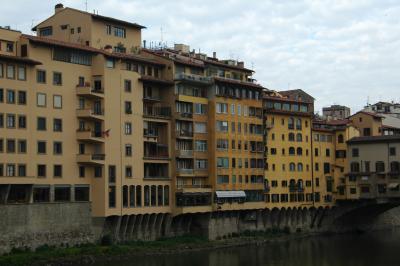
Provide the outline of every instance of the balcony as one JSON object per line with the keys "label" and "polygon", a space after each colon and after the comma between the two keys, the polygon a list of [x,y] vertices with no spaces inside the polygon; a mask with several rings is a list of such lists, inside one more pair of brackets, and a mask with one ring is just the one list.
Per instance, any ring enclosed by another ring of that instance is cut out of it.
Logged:
{"label": "balcony", "polygon": [[104,91],[101,89],[95,89],[91,88],[90,84],[85,84],[83,85],[77,85],[76,90],[77,95],[91,98],[104,98]]}
{"label": "balcony", "polygon": [[96,165],[103,165],[105,160],[105,154],[78,154],[77,157],[77,163],[81,164]]}
{"label": "balcony", "polygon": [[171,108],[169,107],[159,107],[148,105],[144,105],[143,110],[143,116],[148,117],[166,119],[170,119],[171,117]]}
{"label": "balcony", "polygon": [[194,74],[178,73],[175,76],[175,80],[192,84],[201,85],[208,85],[211,83],[211,79],[212,78],[199,75]]}
{"label": "balcony", "polygon": [[153,142],[157,143],[158,141],[158,131],[154,129],[150,128],[151,129],[144,129],[143,131],[144,141],[149,142]]}
{"label": "balcony", "polygon": [[180,130],[176,130],[176,137],[179,138],[193,138],[193,131],[182,129]]}
{"label": "balcony", "polygon": [[168,180],[170,179],[169,174],[169,164],[167,163],[157,163],[145,162],[144,165],[144,178],[148,180]]}
{"label": "balcony", "polygon": [[177,157],[192,158],[193,156],[193,150],[176,150],[176,155]]}
{"label": "balcony", "polygon": [[169,150],[167,145],[163,145],[150,143],[145,143],[144,152],[144,159],[151,160],[156,160],[165,159],[163,160],[169,159]]}
{"label": "balcony", "polygon": [[88,119],[99,120],[104,120],[104,110],[85,109],[77,109],[76,112],[78,118]]}
{"label": "balcony", "polygon": [[177,119],[189,120],[193,119],[193,113],[185,112],[178,112],[176,113],[177,115]]}
{"label": "balcony", "polygon": [[182,176],[187,175],[193,175],[194,173],[194,169],[181,168],[177,168],[176,173],[177,171],[177,175],[181,176],[184,175]]}
{"label": "balcony", "polygon": [[158,96],[160,95],[144,94],[143,96],[143,100],[146,101],[160,102],[161,100],[162,99]]}
{"label": "balcony", "polygon": [[79,141],[92,142],[104,142],[104,138],[102,132],[97,132],[93,131],[90,129],[78,129],[77,132],[77,138]]}

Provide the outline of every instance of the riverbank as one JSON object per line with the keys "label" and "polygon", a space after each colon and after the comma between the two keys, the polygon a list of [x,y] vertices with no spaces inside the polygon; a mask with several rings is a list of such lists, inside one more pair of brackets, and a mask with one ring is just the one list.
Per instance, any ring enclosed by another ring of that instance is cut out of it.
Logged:
{"label": "riverbank", "polygon": [[299,232],[291,233],[287,230],[272,230],[263,231],[247,231],[240,234],[233,234],[214,241],[210,241],[203,237],[197,236],[183,236],[171,238],[166,238],[148,242],[140,241],[128,242],[120,244],[112,244],[109,239],[103,239],[102,245],[87,244],[74,247],[67,247],[57,248],[46,246],[40,247],[34,251],[26,250],[14,250],[10,253],[6,255],[0,256],[0,265],[14,266],[33,265],[41,265],[45,264],[49,266],[56,265],[65,265],[88,264],[98,261],[113,260],[123,256],[124,258],[132,256],[172,254],[200,250],[207,250],[252,245],[259,245],[274,241],[285,241],[297,238],[301,238],[309,236],[309,234]]}

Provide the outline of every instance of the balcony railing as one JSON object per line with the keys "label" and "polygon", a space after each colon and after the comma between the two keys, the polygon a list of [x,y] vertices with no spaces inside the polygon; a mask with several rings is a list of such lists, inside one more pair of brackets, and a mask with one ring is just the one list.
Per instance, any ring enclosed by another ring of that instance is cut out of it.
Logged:
{"label": "balcony railing", "polygon": [[187,119],[192,119],[193,117],[193,113],[185,112],[177,112],[177,113],[180,118]]}
{"label": "balcony railing", "polygon": [[180,174],[192,174],[194,173],[194,169],[193,169],[177,168],[177,172]]}
{"label": "balcony railing", "polygon": [[207,84],[211,83],[211,79],[212,78],[199,75],[194,74],[178,73],[175,76],[175,80],[192,82],[195,83]]}
{"label": "balcony railing", "polygon": [[169,107],[158,107],[145,105],[143,109],[143,114],[146,116],[154,117],[159,118],[171,118],[171,108]]}
{"label": "balcony railing", "polygon": [[81,109],[77,109],[77,116],[80,117],[95,117],[104,116],[104,109],[91,109],[79,108]]}
{"label": "balcony railing", "polygon": [[154,129],[150,129],[152,128],[148,129],[143,129],[143,135],[146,137],[150,137],[155,138],[159,136],[158,131]]}
{"label": "balcony railing", "polygon": [[193,150],[176,150],[176,154],[177,156],[186,157],[192,157],[193,155]]}
{"label": "balcony railing", "polygon": [[168,146],[162,145],[155,145],[146,147],[146,145],[144,151],[144,157],[147,158],[152,158],[161,159],[168,158],[169,156],[169,151]]}
{"label": "balcony railing", "polygon": [[193,131],[186,130],[184,129],[180,129],[182,130],[177,130],[176,133],[176,137],[193,137]]}

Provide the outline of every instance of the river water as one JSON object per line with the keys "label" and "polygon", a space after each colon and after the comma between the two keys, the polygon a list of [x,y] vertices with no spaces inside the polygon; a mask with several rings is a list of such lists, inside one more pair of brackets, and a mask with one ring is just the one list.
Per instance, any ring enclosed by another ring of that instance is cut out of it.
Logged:
{"label": "river water", "polygon": [[108,266],[112,265],[123,266],[218,266],[240,266],[238,265],[251,266],[259,265],[288,266],[297,265],[304,266],[362,266],[366,265],[371,266],[400,266],[400,230],[384,231],[370,233],[312,237],[281,242],[270,243],[259,246],[250,246],[230,248],[206,251],[196,251],[170,255],[144,256],[130,257],[129,259],[104,262],[99,262],[94,265],[98,266]]}

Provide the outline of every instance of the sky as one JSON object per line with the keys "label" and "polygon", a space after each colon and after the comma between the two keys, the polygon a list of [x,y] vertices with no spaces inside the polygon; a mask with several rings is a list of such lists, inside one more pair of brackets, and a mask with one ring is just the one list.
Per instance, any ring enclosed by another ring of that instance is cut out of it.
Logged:
{"label": "sky", "polygon": [[[351,107],[353,113],[365,106],[367,102],[388,101],[400,102],[400,15],[400,0],[378,0],[374,1],[360,0],[278,0],[274,1],[260,0],[205,0],[199,1],[183,0],[87,0],[87,10],[92,13],[95,8],[99,14],[138,23],[147,27],[143,32],[142,38],[149,44],[163,42],[170,46],[176,43],[183,43],[210,56],[215,50],[218,58],[244,61],[246,67],[255,69],[254,78],[266,88],[274,90],[302,89],[316,98],[315,109],[319,110],[332,104],[341,104]],[[69,7],[86,10],[85,0],[48,0],[44,1],[30,0],[14,0],[0,9],[0,25],[4,26],[8,25],[29,34],[31,26],[38,23],[54,13],[54,5],[60,2]]]}

